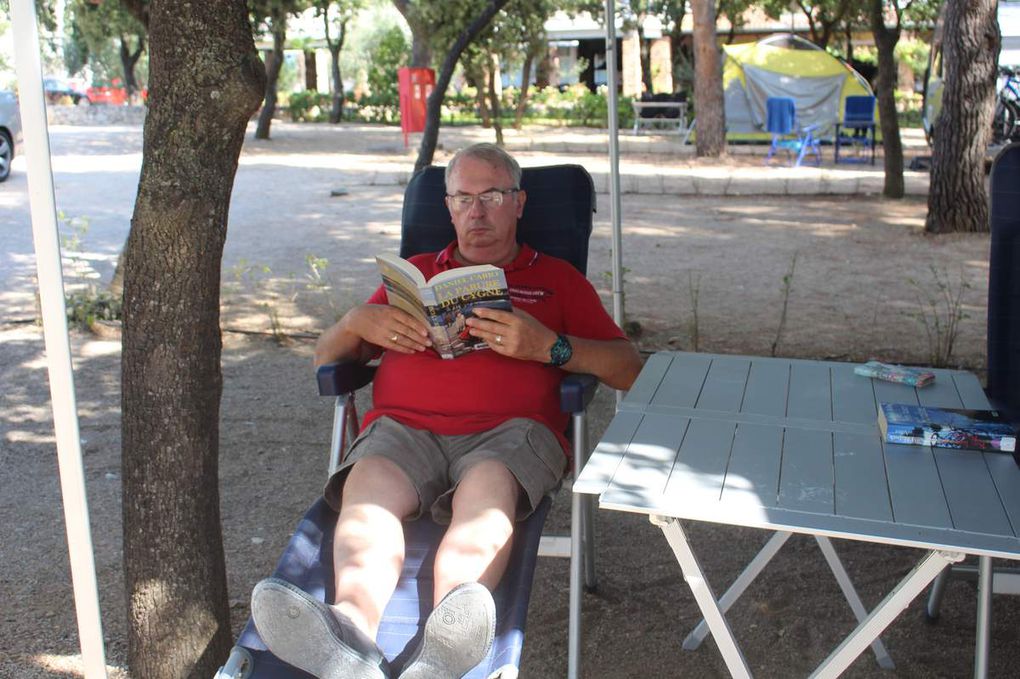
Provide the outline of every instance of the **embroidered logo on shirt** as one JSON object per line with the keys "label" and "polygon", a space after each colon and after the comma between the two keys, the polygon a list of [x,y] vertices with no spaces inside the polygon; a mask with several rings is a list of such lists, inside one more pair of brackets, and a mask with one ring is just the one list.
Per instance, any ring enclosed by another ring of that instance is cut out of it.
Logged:
{"label": "embroidered logo on shirt", "polygon": [[530,286],[509,286],[509,292],[512,302],[516,304],[534,304],[552,297],[554,293],[549,288]]}

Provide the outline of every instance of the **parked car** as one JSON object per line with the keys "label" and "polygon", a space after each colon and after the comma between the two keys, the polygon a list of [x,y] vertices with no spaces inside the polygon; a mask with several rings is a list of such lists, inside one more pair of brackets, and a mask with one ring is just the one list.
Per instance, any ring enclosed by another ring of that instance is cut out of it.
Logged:
{"label": "parked car", "polygon": [[15,145],[21,142],[21,124],[18,103],[14,94],[8,91],[0,90],[0,182],[5,181],[10,174],[12,161],[15,154]]}
{"label": "parked car", "polygon": [[58,104],[70,102],[76,105],[90,105],[91,101],[84,87],[79,85],[72,81],[54,77],[47,77],[43,79],[43,86],[46,96],[48,102],[52,104]]}

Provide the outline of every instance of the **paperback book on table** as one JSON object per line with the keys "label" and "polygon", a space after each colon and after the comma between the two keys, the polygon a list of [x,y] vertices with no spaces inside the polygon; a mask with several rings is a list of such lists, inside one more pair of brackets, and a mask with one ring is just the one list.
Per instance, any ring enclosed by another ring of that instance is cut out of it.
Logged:
{"label": "paperback book on table", "polygon": [[923,387],[934,381],[936,375],[931,371],[897,365],[888,364],[873,360],[861,365],[856,366],[854,370],[855,374],[897,383],[907,384],[916,387]]}
{"label": "paperback book on table", "polygon": [[879,425],[885,440],[890,443],[933,446],[938,447],[1014,452],[1016,448],[1017,429],[1003,419],[999,411],[943,408],[895,403],[881,403],[879,411]]}
{"label": "paperback book on table", "polygon": [[395,255],[384,253],[376,256],[377,263],[387,294],[389,304],[397,307],[420,319],[428,326],[433,347],[444,360],[489,347],[484,341],[469,334],[466,319],[472,317],[474,309],[481,307],[512,310],[505,272],[492,264],[458,267],[439,273],[427,281],[419,269],[409,262]]}

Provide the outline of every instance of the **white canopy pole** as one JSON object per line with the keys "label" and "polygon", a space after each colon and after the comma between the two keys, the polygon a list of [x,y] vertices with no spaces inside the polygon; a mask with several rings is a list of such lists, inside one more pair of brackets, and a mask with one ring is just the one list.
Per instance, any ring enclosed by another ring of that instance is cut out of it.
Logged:
{"label": "white canopy pole", "polygon": [[624,301],[622,255],[621,249],[622,239],[620,191],[618,123],[618,104],[617,51],[615,25],[615,0],[605,0],[606,41],[606,61],[608,93],[608,120],[610,175],[609,187],[610,201],[610,216],[612,228],[612,245],[613,317],[617,324],[622,327],[624,322]]}
{"label": "white canopy pole", "polygon": [[20,105],[28,169],[28,184],[51,397],[75,606],[85,677],[90,679],[107,677],[94,557],[90,529],[67,324],[54,192],[43,90],[38,29],[33,0],[10,0]]}

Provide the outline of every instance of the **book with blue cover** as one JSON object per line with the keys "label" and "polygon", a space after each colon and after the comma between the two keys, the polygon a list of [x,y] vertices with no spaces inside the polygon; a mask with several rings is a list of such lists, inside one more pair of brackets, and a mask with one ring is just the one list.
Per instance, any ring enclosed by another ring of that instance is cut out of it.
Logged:
{"label": "book with blue cover", "polygon": [[999,411],[943,408],[894,403],[881,403],[879,411],[879,425],[885,441],[891,443],[967,449],[1014,452],[1016,448],[1017,429],[1003,419]]}

